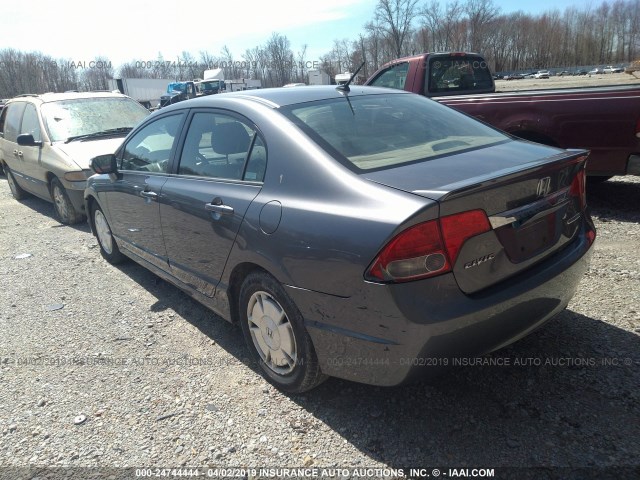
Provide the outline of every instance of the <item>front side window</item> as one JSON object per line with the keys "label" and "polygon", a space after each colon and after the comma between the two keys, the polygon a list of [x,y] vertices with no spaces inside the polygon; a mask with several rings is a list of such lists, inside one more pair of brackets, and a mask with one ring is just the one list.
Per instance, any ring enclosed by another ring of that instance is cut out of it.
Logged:
{"label": "front side window", "polygon": [[404,62],[402,63],[396,64],[390,67],[377,76],[369,85],[373,86],[391,88],[403,90],[408,72],[409,66],[409,62]]}
{"label": "front side window", "polygon": [[124,170],[163,173],[168,173],[170,157],[182,122],[183,114],[177,114],[160,118],[146,125],[129,140],[125,146],[122,155],[120,168]]}
{"label": "front side window", "polygon": [[204,177],[238,180],[243,179],[245,164],[256,134],[255,130],[247,124],[229,115],[211,112],[200,112],[193,115],[185,141],[180,160],[178,173],[184,175],[192,175]]}
{"label": "front side window", "polygon": [[6,121],[7,109],[3,107],[0,111],[0,137],[4,137],[5,125]]}
{"label": "front side window", "polygon": [[24,113],[22,121],[22,126],[20,130],[20,134],[32,134],[35,141],[42,141],[41,130],[40,125],[36,108],[33,104],[27,104]]}
{"label": "front side window", "polygon": [[458,152],[480,148],[509,140],[505,135],[452,109],[420,96],[407,94],[383,94],[331,99],[283,107],[281,111],[335,158],[356,172],[377,169],[382,169],[453,154]]}
{"label": "front side window", "polygon": [[5,106],[5,110],[7,110],[4,128],[4,138],[9,141],[13,142],[17,142],[17,137],[20,133],[22,117],[26,104],[26,102],[15,102]]}
{"label": "front side window", "polygon": [[82,98],[49,102],[42,105],[41,110],[45,127],[52,142],[63,141],[73,137],[111,131],[115,129],[133,128],[150,113],[137,102],[129,98],[111,97],[96,97],[94,98]]}

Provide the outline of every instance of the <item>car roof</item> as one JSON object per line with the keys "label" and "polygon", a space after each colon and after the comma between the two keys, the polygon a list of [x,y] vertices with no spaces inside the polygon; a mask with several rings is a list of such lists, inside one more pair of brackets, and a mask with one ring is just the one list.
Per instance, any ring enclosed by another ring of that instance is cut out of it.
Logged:
{"label": "car roof", "polygon": [[249,90],[237,92],[231,92],[201,97],[181,102],[162,109],[169,109],[192,108],[214,106],[222,99],[236,99],[257,102],[275,108],[290,105],[335,98],[342,98],[346,95],[351,97],[367,95],[388,94],[411,94],[404,91],[386,88],[351,85],[349,93],[338,89],[334,85],[328,86],[301,86],[294,88],[272,88]]}
{"label": "car roof", "polygon": [[80,99],[91,98],[126,98],[126,96],[118,92],[98,91],[94,91],[90,92],[72,92],[58,93],[30,94],[19,95],[11,99],[11,101],[18,100],[30,100],[28,99],[39,100],[42,102],[52,102],[56,101]]}

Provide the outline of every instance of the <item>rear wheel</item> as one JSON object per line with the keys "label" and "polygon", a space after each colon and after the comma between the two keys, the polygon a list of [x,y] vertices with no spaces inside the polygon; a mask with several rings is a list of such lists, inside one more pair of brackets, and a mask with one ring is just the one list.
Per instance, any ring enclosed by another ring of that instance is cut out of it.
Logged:
{"label": "rear wheel", "polygon": [[74,224],[80,222],[83,218],[82,214],[78,213],[69,198],[65,189],[57,178],[53,178],[51,182],[51,194],[57,216],[60,222],[64,224]]}
{"label": "rear wheel", "polygon": [[265,378],[281,390],[292,393],[299,393],[312,389],[327,378],[320,370],[316,354],[309,336],[304,327],[302,316],[293,302],[278,282],[267,273],[254,273],[247,277],[241,288],[239,309],[243,333],[247,346]]}
{"label": "rear wheel", "polygon": [[13,197],[17,200],[21,200],[27,197],[28,193],[17,183],[13,174],[8,167],[5,167],[5,171],[7,178],[8,183]]}
{"label": "rear wheel", "polygon": [[92,208],[92,216],[94,229],[100,248],[102,256],[111,264],[117,264],[122,262],[125,258],[124,256],[120,251],[114,239],[105,215],[100,207],[95,202]]}

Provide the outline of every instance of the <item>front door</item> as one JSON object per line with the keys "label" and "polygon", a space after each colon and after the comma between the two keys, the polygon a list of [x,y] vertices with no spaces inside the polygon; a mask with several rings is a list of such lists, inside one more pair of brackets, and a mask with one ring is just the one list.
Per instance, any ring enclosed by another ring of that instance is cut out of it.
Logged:
{"label": "front door", "polygon": [[115,213],[112,217],[112,233],[118,240],[119,245],[140,258],[166,270],[168,266],[160,221],[160,204],[162,200],[162,189],[168,177],[170,162],[183,121],[184,115],[179,113],[161,117],[147,124],[131,137],[123,147],[118,155],[119,159],[119,168],[118,179],[114,181],[107,195],[108,208]]}

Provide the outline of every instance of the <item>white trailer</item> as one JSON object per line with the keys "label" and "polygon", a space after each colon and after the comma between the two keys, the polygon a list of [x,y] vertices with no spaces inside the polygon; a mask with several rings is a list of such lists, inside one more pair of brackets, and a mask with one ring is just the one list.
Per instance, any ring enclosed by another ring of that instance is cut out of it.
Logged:
{"label": "white trailer", "polygon": [[166,93],[167,85],[174,80],[168,79],[154,79],[132,78],[109,79],[110,89],[124,94],[139,102],[148,109],[155,107],[160,103],[160,97]]}
{"label": "white trailer", "polygon": [[308,70],[308,85],[330,85],[331,83],[330,76],[325,71],[318,69],[313,70]]}
{"label": "white trailer", "polygon": [[203,80],[211,80],[213,79],[224,80],[224,74],[223,69],[220,68],[216,69],[204,70]]}
{"label": "white trailer", "polygon": [[261,80],[250,79],[246,79],[242,79],[230,80],[226,81],[227,89],[228,92],[249,90],[261,88]]}

